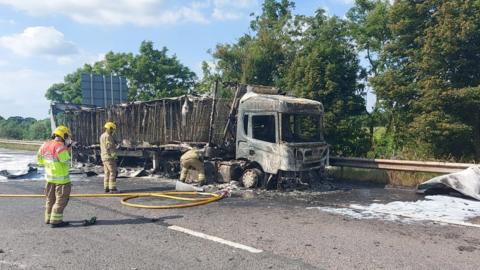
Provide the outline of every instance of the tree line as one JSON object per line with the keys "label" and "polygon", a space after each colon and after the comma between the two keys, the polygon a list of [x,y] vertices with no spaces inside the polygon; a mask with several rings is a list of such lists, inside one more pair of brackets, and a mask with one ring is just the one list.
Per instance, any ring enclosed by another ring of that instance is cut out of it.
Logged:
{"label": "tree line", "polygon": [[[46,97],[52,101],[77,103],[81,102],[80,75],[84,73],[114,74],[128,77],[130,91],[129,100],[148,100],[184,94],[189,91],[207,92],[214,80],[277,86],[293,95],[321,101],[325,108],[325,135],[336,155],[415,159],[480,160],[480,1],[476,0],[395,0],[357,0],[344,18],[329,15],[320,7],[312,16],[294,15],[295,2],[287,0],[264,0],[260,14],[253,14],[248,31],[233,43],[219,44],[209,51],[215,63],[203,62],[203,75],[200,79],[165,48],[156,49],[151,41],[143,41],[137,54],[109,52],[103,60],[90,65],[86,64],[73,73],[66,76],[64,82],[52,85],[47,91]],[[378,97],[372,112],[366,111],[366,89],[371,89]]]}
{"label": "tree line", "polygon": [[25,118],[16,116],[14,117],[10,117],[6,119],[0,116],[0,138],[4,138],[22,140],[43,140],[48,138],[51,132],[50,123],[49,119],[39,120],[32,118]]}

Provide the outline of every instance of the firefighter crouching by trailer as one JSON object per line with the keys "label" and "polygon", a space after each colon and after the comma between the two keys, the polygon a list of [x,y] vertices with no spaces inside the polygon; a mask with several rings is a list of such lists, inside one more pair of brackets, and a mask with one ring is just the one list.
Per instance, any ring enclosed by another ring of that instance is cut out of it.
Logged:
{"label": "firefighter crouching by trailer", "polygon": [[37,155],[37,160],[38,164],[45,167],[45,177],[46,181],[45,194],[46,198],[45,221],[46,224],[51,224],[52,229],[53,228],[69,226],[69,222],[63,222],[63,213],[68,203],[71,191],[71,183],[69,175],[69,171],[71,162],[70,145],[66,143],[70,136],[70,132],[68,128],[64,126],[59,126],[54,131],[50,140],[44,143],[40,148]]}
{"label": "firefighter crouching by trailer", "polygon": [[181,168],[180,181],[185,182],[188,174],[188,170],[192,168],[197,171],[198,177],[197,182],[200,186],[205,184],[205,174],[204,165],[203,161],[204,149],[193,148],[189,150],[182,155],[180,159]]}
{"label": "firefighter crouching by trailer", "polygon": [[101,159],[104,166],[104,189],[105,193],[117,193],[119,192],[116,186],[117,167],[116,163],[117,157],[116,150],[117,146],[113,137],[113,134],[116,128],[116,124],[112,122],[107,122],[104,127],[106,131],[101,135],[100,139]]}

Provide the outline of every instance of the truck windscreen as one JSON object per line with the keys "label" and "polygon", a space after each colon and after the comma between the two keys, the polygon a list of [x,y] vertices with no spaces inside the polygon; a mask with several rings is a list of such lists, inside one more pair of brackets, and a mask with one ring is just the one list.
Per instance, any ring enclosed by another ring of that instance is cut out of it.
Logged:
{"label": "truck windscreen", "polygon": [[292,143],[318,142],[323,141],[321,126],[321,115],[301,114],[282,114],[282,141]]}

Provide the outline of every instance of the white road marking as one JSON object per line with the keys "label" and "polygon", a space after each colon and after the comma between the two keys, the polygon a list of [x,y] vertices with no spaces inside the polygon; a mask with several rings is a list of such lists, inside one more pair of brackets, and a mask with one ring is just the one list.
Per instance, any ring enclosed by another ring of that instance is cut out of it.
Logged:
{"label": "white road marking", "polygon": [[230,241],[217,237],[198,232],[178,226],[174,225],[168,227],[168,229],[174,230],[176,231],[185,233],[190,235],[209,240],[216,242],[233,247],[239,249],[245,250],[252,253],[260,253],[264,251],[259,249],[258,249],[248,246]]}

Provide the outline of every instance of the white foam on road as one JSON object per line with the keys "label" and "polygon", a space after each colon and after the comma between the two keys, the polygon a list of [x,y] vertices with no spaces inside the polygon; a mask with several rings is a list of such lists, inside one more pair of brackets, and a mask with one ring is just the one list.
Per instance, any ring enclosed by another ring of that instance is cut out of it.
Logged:
{"label": "white foam on road", "polygon": [[358,219],[380,219],[385,220],[406,222],[427,221],[432,221],[441,223],[452,224],[475,227],[480,227],[480,225],[469,222],[469,220],[476,217],[480,217],[480,202],[472,200],[448,196],[435,195],[437,196],[426,196],[424,200],[420,200],[413,202],[407,202],[397,201],[384,204],[375,203],[368,205],[351,204],[348,208],[322,207],[309,207],[306,209],[317,209],[326,212],[344,215]]}
{"label": "white foam on road", "polygon": [[36,163],[36,157],[35,155],[31,153],[15,152],[0,152],[0,170],[22,170],[26,168],[28,168],[28,164],[32,163]]}
{"label": "white foam on road", "polygon": [[205,239],[219,243],[230,246],[235,248],[244,250],[253,253],[259,253],[263,252],[262,250],[241,244],[227,240],[214,236],[209,235],[199,232],[198,232],[178,226],[174,225],[168,227],[168,230],[169,229],[184,233],[197,237]]}
{"label": "white foam on road", "polygon": [[[0,171],[5,170],[9,171],[11,173],[26,173],[28,170],[30,164],[36,164],[36,155],[34,152],[18,151],[12,150],[0,149]],[[43,180],[43,168],[39,168],[37,173],[32,173],[27,176],[29,177],[16,179],[13,181],[28,180]],[[5,177],[0,175],[0,182],[6,182],[9,180]]]}

